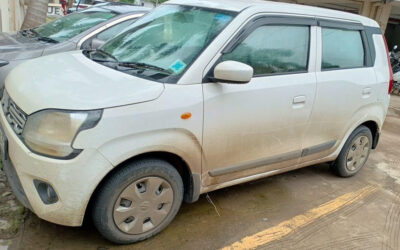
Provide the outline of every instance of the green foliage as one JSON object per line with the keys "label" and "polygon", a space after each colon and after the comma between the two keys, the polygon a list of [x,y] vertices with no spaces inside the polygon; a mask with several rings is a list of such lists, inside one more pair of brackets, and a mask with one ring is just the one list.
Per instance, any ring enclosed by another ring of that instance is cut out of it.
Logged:
{"label": "green foliage", "polygon": [[135,4],[135,0],[120,0],[120,2],[125,3]]}
{"label": "green foliage", "polygon": [[156,3],[160,4],[167,1],[168,0],[149,0],[149,2],[156,4]]}

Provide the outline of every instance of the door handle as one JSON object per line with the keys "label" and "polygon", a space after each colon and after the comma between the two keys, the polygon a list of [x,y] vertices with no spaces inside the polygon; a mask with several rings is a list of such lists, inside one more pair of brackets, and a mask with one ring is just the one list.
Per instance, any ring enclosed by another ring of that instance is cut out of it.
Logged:
{"label": "door handle", "polygon": [[306,96],[296,96],[295,98],[294,96],[293,103],[294,104],[304,104],[306,101]]}
{"label": "door handle", "polygon": [[362,92],[363,95],[370,95],[371,93],[371,88],[364,88]]}

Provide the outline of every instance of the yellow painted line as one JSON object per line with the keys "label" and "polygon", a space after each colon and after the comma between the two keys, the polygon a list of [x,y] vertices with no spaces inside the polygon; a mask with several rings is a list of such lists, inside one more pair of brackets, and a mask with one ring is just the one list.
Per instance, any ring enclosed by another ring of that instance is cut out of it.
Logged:
{"label": "yellow painted line", "polygon": [[308,225],[322,217],[335,212],[342,208],[362,199],[370,195],[378,189],[373,186],[368,186],[359,190],[345,194],[337,198],[308,211],[305,213],[294,217],[281,223],[278,225],[267,229],[250,236],[248,236],[236,242],[229,246],[222,248],[223,250],[242,249],[254,249],[260,246],[262,246],[271,242],[282,238],[297,229]]}

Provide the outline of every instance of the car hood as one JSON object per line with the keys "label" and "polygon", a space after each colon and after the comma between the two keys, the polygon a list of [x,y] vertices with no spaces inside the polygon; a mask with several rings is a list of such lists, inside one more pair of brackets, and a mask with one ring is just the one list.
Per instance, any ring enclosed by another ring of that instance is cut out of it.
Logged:
{"label": "car hood", "polygon": [[114,107],[150,101],[158,98],[162,93],[164,89],[164,84],[143,79],[129,75],[107,67],[93,61],[84,56],[81,51],[74,51],[42,57],[24,62],[11,71],[6,80],[6,89],[9,95],[20,108],[28,114],[41,110],[46,109],[90,110]]}
{"label": "car hood", "polygon": [[12,60],[19,60],[31,58],[38,57],[42,54],[44,49],[50,45],[44,42],[38,41],[36,39],[24,37],[17,33],[10,33],[12,34],[4,33],[0,33],[0,59],[9,61]]}

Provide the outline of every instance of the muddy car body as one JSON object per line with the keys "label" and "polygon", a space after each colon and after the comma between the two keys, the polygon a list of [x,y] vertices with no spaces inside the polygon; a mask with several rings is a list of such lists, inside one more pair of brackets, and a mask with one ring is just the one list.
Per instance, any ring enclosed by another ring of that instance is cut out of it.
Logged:
{"label": "muddy car body", "polygon": [[[102,235],[117,243],[132,243],[155,235],[170,223],[178,211],[182,201],[195,202],[203,193],[323,162],[332,162],[339,176],[348,177],[356,174],[364,165],[371,150],[376,147],[389,104],[389,96],[393,83],[387,50],[380,28],[375,21],[358,15],[311,7],[262,1],[192,0],[173,0],[162,5],[139,20],[127,31],[110,40],[97,51],[74,51],[31,60],[15,68],[7,79],[0,114],[6,170],[18,197],[41,218],[61,225],[80,226],[87,210]],[[51,75],[59,67],[67,70]]]}

